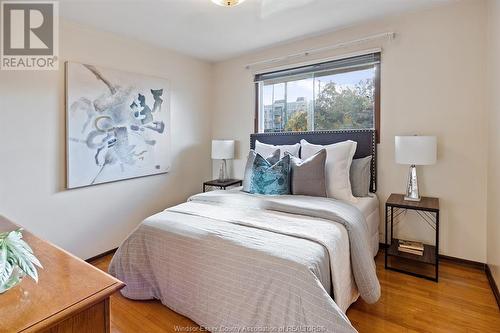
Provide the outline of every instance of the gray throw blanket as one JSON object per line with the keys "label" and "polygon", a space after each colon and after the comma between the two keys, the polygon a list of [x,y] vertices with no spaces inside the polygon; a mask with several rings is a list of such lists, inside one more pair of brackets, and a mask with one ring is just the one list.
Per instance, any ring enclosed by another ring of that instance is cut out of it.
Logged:
{"label": "gray throw blanket", "polygon": [[341,224],[348,230],[351,260],[353,273],[357,287],[361,296],[366,302],[371,304],[377,302],[381,294],[380,285],[376,273],[376,267],[371,253],[367,226],[363,214],[355,207],[337,200],[305,196],[270,196],[250,195],[244,192],[228,191],[214,191],[193,196],[188,200],[195,202],[209,202],[227,205],[235,205],[240,207],[255,208],[278,211],[293,214],[304,215],[333,221]]}
{"label": "gray throw blanket", "polygon": [[173,310],[191,319],[209,331],[239,331],[243,330],[265,332],[288,331],[313,331],[344,333],[356,332],[344,312],[358,295],[357,287],[363,298],[369,302],[375,302],[380,294],[380,287],[376,276],[373,258],[369,249],[367,228],[362,214],[353,206],[329,199],[300,196],[259,196],[237,191],[217,191],[192,196],[187,203],[181,204],[147,218],[121,245],[111,262],[109,272],[127,284],[120,292],[130,299],[157,299]]}

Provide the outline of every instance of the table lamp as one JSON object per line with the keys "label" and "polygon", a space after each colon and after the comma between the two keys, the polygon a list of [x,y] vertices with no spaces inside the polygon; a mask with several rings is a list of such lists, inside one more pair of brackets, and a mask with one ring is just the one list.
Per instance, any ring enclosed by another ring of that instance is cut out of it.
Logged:
{"label": "table lamp", "polygon": [[219,176],[218,181],[224,181],[228,179],[227,174],[227,170],[226,159],[234,159],[234,154],[235,140],[212,140],[212,153],[211,157],[215,160],[222,160],[219,171]]}
{"label": "table lamp", "polygon": [[434,136],[395,136],[395,153],[396,163],[410,165],[405,195],[404,199],[410,201],[420,201],[420,197],[418,187],[418,183],[416,165],[431,165],[436,163],[437,157],[437,138]]}

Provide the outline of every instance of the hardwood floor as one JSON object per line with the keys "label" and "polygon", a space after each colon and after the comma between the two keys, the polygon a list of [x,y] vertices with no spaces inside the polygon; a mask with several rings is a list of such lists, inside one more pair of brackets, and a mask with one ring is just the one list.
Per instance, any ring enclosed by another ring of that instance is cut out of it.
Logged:
{"label": "hardwood floor", "polygon": [[[377,333],[404,332],[500,332],[500,312],[488,283],[485,273],[479,269],[463,266],[446,260],[440,261],[440,282],[436,283],[391,271],[386,271],[383,267],[383,255],[379,254],[376,259],[378,276],[382,287],[382,296],[378,303],[370,305],[360,300],[351,306],[347,314],[353,324],[359,332]],[[111,297],[111,332],[117,333],[136,332],[176,332],[175,326],[198,328],[195,323],[163,306],[159,301],[131,301],[117,293]],[[91,263],[103,270],[107,270],[112,255],[108,255]]]}

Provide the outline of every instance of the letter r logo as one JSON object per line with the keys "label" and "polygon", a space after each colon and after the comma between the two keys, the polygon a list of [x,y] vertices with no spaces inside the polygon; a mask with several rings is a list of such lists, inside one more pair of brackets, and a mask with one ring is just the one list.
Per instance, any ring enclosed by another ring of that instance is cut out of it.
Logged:
{"label": "letter r logo", "polygon": [[30,2],[4,2],[2,5],[2,31],[3,55],[19,56],[20,55],[31,55],[35,56],[52,55],[54,51],[54,3]]}

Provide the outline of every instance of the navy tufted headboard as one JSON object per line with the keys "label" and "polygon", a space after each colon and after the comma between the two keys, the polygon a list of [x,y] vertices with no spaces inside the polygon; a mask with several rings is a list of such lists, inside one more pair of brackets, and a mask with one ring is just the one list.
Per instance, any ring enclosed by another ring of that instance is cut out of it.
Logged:
{"label": "navy tufted headboard", "polygon": [[361,158],[372,155],[371,174],[371,180],[370,191],[375,193],[377,188],[376,151],[376,145],[375,130],[365,129],[358,130],[341,130],[325,131],[303,132],[275,132],[250,134],[250,148],[254,149],[256,140],[263,143],[275,145],[287,145],[299,143],[302,138],[313,144],[326,145],[348,140],[357,141],[357,149],[354,158]]}

